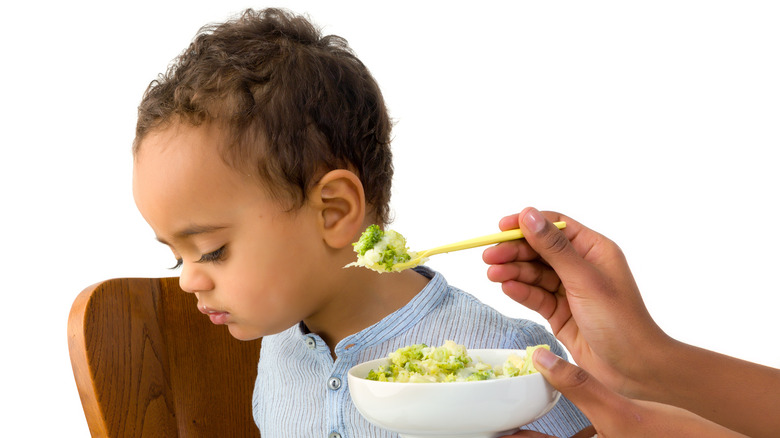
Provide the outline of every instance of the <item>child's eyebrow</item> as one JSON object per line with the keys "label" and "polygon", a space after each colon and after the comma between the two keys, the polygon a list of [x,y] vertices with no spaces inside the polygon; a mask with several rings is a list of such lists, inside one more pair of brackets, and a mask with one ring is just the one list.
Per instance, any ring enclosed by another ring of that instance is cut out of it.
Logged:
{"label": "child's eyebrow", "polygon": [[[173,234],[173,240],[179,240],[186,239],[192,236],[201,234],[205,234],[220,230],[228,227],[227,226],[221,225],[198,225],[194,224],[189,226],[188,227]],[[157,235],[157,240],[166,245],[170,245],[167,241]]]}

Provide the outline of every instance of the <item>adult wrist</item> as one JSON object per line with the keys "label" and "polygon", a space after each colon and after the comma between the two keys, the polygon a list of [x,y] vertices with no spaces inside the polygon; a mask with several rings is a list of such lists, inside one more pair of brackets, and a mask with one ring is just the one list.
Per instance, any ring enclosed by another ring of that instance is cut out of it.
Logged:
{"label": "adult wrist", "polygon": [[624,375],[628,381],[623,394],[631,398],[657,401],[664,398],[665,389],[678,373],[676,369],[680,362],[680,358],[685,356],[684,351],[687,345],[670,337],[659,328],[658,333],[641,343],[642,352],[636,355],[630,369],[624,370]]}

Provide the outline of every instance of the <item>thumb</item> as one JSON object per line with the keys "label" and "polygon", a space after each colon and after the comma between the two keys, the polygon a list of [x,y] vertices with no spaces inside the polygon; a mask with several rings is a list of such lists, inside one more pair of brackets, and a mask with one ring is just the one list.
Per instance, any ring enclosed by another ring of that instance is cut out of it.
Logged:
{"label": "thumb", "polygon": [[593,274],[592,265],[586,261],[566,236],[568,234],[579,240],[578,244],[585,253],[595,244],[588,229],[571,219],[560,215],[558,220],[564,220],[566,224],[566,232],[560,230],[544,215],[536,209],[529,207],[521,212],[518,219],[518,225],[522,231],[528,244],[554,269],[566,287],[572,283],[588,284]]}
{"label": "thumb", "polygon": [[594,425],[599,424],[600,420],[607,419],[614,413],[616,407],[624,401],[624,397],[610,390],[586,371],[562,359],[548,350],[539,348],[534,351],[532,359],[536,368],[552,386],[579,408]]}

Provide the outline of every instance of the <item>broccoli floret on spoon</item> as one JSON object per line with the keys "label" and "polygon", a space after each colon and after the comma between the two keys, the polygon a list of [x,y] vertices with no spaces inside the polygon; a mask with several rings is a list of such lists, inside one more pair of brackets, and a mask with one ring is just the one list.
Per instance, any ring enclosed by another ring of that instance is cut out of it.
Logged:
{"label": "broccoli floret on spoon", "polygon": [[354,251],[358,254],[357,261],[347,265],[347,267],[354,266],[362,266],[380,272],[392,272],[397,270],[393,268],[397,264],[409,261],[416,254],[409,251],[406,245],[406,239],[398,232],[391,230],[384,231],[377,225],[370,225],[362,234],[358,241],[353,243]]}

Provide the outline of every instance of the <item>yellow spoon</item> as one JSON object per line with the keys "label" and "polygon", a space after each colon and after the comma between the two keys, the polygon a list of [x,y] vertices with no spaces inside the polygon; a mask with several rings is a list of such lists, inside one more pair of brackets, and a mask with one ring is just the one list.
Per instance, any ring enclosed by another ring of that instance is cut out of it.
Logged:
{"label": "yellow spoon", "polygon": [[[518,229],[515,229],[487,235],[458,242],[437,247],[423,251],[417,252],[415,257],[406,262],[394,264],[391,271],[400,271],[417,266],[427,260],[430,256],[483,246],[500,243],[507,241],[520,239],[524,237],[522,231]],[[557,228],[562,229],[566,226],[566,222],[555,222],[554,224]]]}

